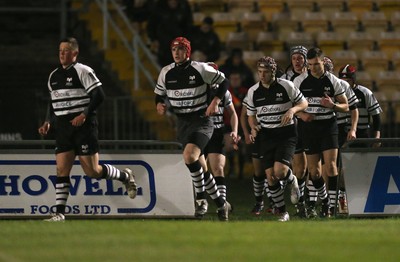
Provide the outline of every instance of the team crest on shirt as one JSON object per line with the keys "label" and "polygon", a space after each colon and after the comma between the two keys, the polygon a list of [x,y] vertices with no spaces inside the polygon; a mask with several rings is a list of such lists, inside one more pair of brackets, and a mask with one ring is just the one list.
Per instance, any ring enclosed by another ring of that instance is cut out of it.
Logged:
{"label": "team crest on shirt", "polygon": [[283,101],[283,93],[276,93],[276,101]]}
{"label": "team crest on shirt", "polygon": [[73,78],[71,77],[67,77],[66,82],[66,86],[71,86],[74,84],[72,82]]}
{"label": "team crest on shirt", "polygon": [[189,84],[194,84],[195,82],[195,75],[191,76],[189,76]]}

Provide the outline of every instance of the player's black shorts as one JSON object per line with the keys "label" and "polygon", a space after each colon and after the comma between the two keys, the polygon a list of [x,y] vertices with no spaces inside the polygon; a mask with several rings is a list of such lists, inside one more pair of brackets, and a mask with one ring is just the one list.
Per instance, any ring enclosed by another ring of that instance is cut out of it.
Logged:
{"label": "player's black shorts", "polygon": [[224,132],[225,134],[224,128],[217,128],[219,129],[214,129],[214,130],[213,134],[206,147],[205,148],[204,152],[206,155],[210,153],[223,154],[224,140]]}
{"label": "player's black shorts", "polygon": [[291,127],[277,128],[277,130],[263,129],[259,132],[260,145],[259,152],[263,157],[263,167],[266,169],[273,167],[275,162],[280,162],[288,166],[291,166],[293,157],[295,150],[297,139],[296,135],[295,126]]}
{"label": "player's black shorts", "polygon": [[348,131],[347,124],[345,123],[341,123],[343,124],[338,124],[338,140],[339,148],[343,146],[343,145],[347,140],[347,129]]}
{"label": "player's black shorts", "polygon": [[56,136],[56,147],[55,152],[56,154],[73,150],[76,155],[93,155],[99,151],[98,134],[98,123],[96,117],[94,116],[87,118],[83,125],[78,127],[72,126],[71,122],[72,118],[67,116],[65,117],[61,116],[56,118],[55,122]]}
{"label": "player's black shorts", "polygon": [[191,114],[186,116],[184,115],[178,116],[177,127],[177,138],[180,143],[185,147],[189,143],[195,144],[203,151],[209,141],[210,140],[214,130],[214,126],[212,121],[210,117],[207,117],[203,115]]}
{"label": "player's black shorts", "polygon": [[313,154],[319,154],[325,150],[334,149],[338,149],[338,128],[336,118],[332,118],[325,120],[317,120],[305,123],[303,129],[304,133],[303,138],[305,153],[310,155]]}
{"label": "player's black shorts", "polygon": [[300,118],[296,118],[296,122],[297,134],[297,141],[295,150],[295,154],[299,154],[304,152],[303,134],[303,130],[304,120],[303,122]]}

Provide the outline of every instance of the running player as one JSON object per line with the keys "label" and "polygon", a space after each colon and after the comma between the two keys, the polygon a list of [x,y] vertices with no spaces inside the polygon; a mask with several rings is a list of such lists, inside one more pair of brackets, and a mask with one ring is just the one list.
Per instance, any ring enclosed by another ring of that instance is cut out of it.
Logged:
{"label": "running player", "polygon": [[[349,112],[346,113],[336,112],[338,128],[338,140],[339,144],[337,164],[338,168],[339,180],[339,196],[338,194],[339,202],[339,213],[347,213],[347,208],[345,188],[341,155],[341,151],[340,149],[346,141],[353,140],[356,138],[356,134],[358,118],[358,114],[357,103],[359,102],[355,94],[349,84],[345,80],[340,79],[348,99],[349,108]],[[334,72],[334,65],[332,61],[329,57],[325,56],[324,61],[325,70],[333,74]],[[324,178],[327,182],[326,174],[324,174]]]}
{"label": "running player", "polygon": [[284,189],[281,185],[281,181],[291,181],[296,189],[296,197],[299,197],[297,181],[290,168],[295,148],[297,138],[296,129],[293,118],[295,114],[306,109],[308,104],[303,95],[299,90],[294,87],[293,82],[275,77],[277,65],[274,59],[270,57],[263,57],[258,60],[257,66],[260,82],[256,84],[249,89],[247,102],[248,106],[247,114],[252,136],[259,138],[259,154],[263,156],[263,168],[267,177],[269,190],[279,216],[279,221],[287,221],[290,219],[289,214],[286,210],[284,195]]}
{"label": "running player", "polygon": [[[357,138],[380,138],[381,123],[380,114],[383,112],[377,100],[371,90],[366,87],[357,84],[356,79],[356,68],[353,66],[348,64],[339,69],[338,75],[340,79],[347,81],[353,90],[359,101],[357,105],[359,112],[359,118],[357,126],[357,130],[356,134]],[[372,130],[370,130],[370,120],[372,117]],[[378,143],[374,143],[373,146],[378,147],[381,145]],[[362,146],[361,144],[356,146]]]}
{"label": "running player", "polygon": [[[57,168],[56,189],[56,213],[51,218],[46,220],[50,222],[65,221],[65,210],[70,190],[70,172],[73,166],[76,156],[78,156],[82,169],[87,176],[94,178],[112,179],[121,181],[125,186],[128,194],[130,198],[136,198],[137,188],[132,170],[127,168],[122,171],[111,165],[107,164],[103,164],[99,165],[99,150],[96,111],[104,99],[104,93],[102,88],[102,84],[95,74],[92,68],[77,62],[77,57],[79,53],[78,41],[74,38],[70,37],[61,40],[59,46],[59,56],[60,66],[51,73],[48,80],[48,87],[51,101],[48,106],[47,114],[44,122],[38,130],[40,135],[45,136],[49,131],[53,127],[56,135],[56,164]],[[54,126],[50,124],[52,119],[54,119]]]}
{"label": "running player", "polygon": [[[218,106],[218,113],[212,116],[211,116],[214,126],[214,131],[210,140],[204,150],[205,156],[215,180],[219,192],[222,198],[226,200],[227,192],[224,171],[226,160],[223,150],[224,146],[224,137],[225,131],[224,118],[223,120],[225,110],[227,111],[230,117],[230,127],[231,125],[230,140],[228,142],[236,146],[239,140],[237,132],[238,132],[238,118],[232,102],[232,96],[228,90]],[[207,213],[208,207],[208,203],[206,197],[205,192],[200,192],[196,194],[196,202],[198,203],[198,207],[196,210],[196,217],[201,218]],[[205,182],[205,188],[208,188],[212,181],[210,180],[211,176],[210,177],[207,170],[204,176],[209,178]],[[209,97],[214,97],[217,89],[215,88],[211,88]],[[208,64],[212,66],[216,69],[218,69],[217,65],[209,62]]]}
{"label": "running player", "polygon": [[[324,69],[324,55],[321,49],[317,48],[313,48],[307,51],[307,61],[309,68],[307,72],[294,79],[295,86],[301,91],[308,101],[309,105],[305,111],[298,114],[304,122],[303,131],[304,131],[303,138],[308,167],[309,174],[314,186],[317,190],[322,203],[320,215],[323,217],[328,217],[335,212],[337,177],[338,173],[336,163],[338,147],[338,129],[335,115],[335,111],[348,112],[348,107],[347,98],[344,90],[338,78]],[[325,182],[322,176],[321,163],[321,155],[325,164],[329,182],[328,194],[327,195]]]}
{"label": "running player", "polygon": [[[303,122],[301,118],[295,117],[298,135],[295,153],[293,159],[293,172],[297,178],[300,191],[300,195],[299,200],[295,207],[296,207],[296,215],[302,218],[307,218],[307,211],[305,205],[305,188],[307,177],[307,164],[306,157],[303,146],[302,136],[302,128]],[[298,46],[293,46],[290,50],[290,58],[291,62],[289,66],[285,69],[285,74],[281,76],[281,78],[292,81],[298,76],[303,73],[307,71],[307,63],[306,56],[308,51],[306,47],[300,45]],[[311,195],[311,199],[316,198],[316,190],[309,187],[308,190]]]}
{"label": "running player", "polygon": [[272,213],[274,208],[273,201],[270,195],[267,182],[265,173],[262,166],[262,162],[263,156],[259,154],[259,139],[252,136],[248,121],[247,111],[248,107],[248,97],[247,94],[243,100],[243,105],[240,117],[240,121],[244,136],[246,145],[251,145],[251,156],[254,172],[252,181],[254,197],[256,202],[251,211],[251,213],[257,216],[261,215],[261,214],[265,207],[264,200],[264,193],[266,192],[269,199],[270,208],[266,210]]}
{"label": "running player", "polygon": [[[172,41],[170,46],[172,55],[174,62],[162,68],[154,91],[156,95],[155,101],[158,114],[163,115],[166,113],[167,107],[165,100],[168,99],[172,110],[177,116],[177,126],[178,140],[183,144],[183,158],[190,172],[196,193],[200,193],[206,191],[215,202],[218,209],[218,216],[221,221],[228,221],[229,204],[223,198],[218,191],[214,177],[207,172],[207,166],[204,154],[204,149],[212,135],[214,128],[211,118],[208,116],[218,113],[218,107],[228,88],[228,82],[225,78],[224,74],[214,68],[206,63],[194,61],[190,60],[191,47],[189,41],[184,37],[177,37]],[[215,96],[208,104],[208,95],[210,86],[217,88]],[[205,188],[205,181],[210,181],[207,188]],[[209,174],[209,178],[204,176]]]}

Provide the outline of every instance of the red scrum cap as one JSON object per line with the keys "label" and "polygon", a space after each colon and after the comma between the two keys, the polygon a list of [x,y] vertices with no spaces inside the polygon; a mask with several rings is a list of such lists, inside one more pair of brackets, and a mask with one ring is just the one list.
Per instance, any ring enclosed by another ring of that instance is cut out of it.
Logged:
{"label": "red scrum cap", "polygon": [[174,47],[183,47],[187,50],[186,51],[187,58],[190,58],[191,54],[191,48],[190,41],[188,40],[184,37],[176,37],[171,43],[171,50]]}

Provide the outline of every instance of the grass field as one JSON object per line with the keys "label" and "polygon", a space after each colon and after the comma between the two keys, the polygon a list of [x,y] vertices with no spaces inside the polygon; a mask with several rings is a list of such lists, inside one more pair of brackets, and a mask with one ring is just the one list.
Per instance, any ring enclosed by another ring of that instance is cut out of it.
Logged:
{"label": "grass field", "polygon": [[235,209],[228,223],[218,222],[213,206],[211,202],[209,213],[204,220],[155,219],[89,220],[68,220],[64,223],[46,223],[39,220],[0,220],[1,235],[0,242],[0,261],[12,262],[25,261],[140,261],[400,261],[400,218],[359,219],[349,218],[302,220],[293,218],[289,223],[278,222],[272,215],[264,214],[260,217],[253,217],[248,213],[253,204],[250,179],[241,180],[229,179],[230,199]]}

